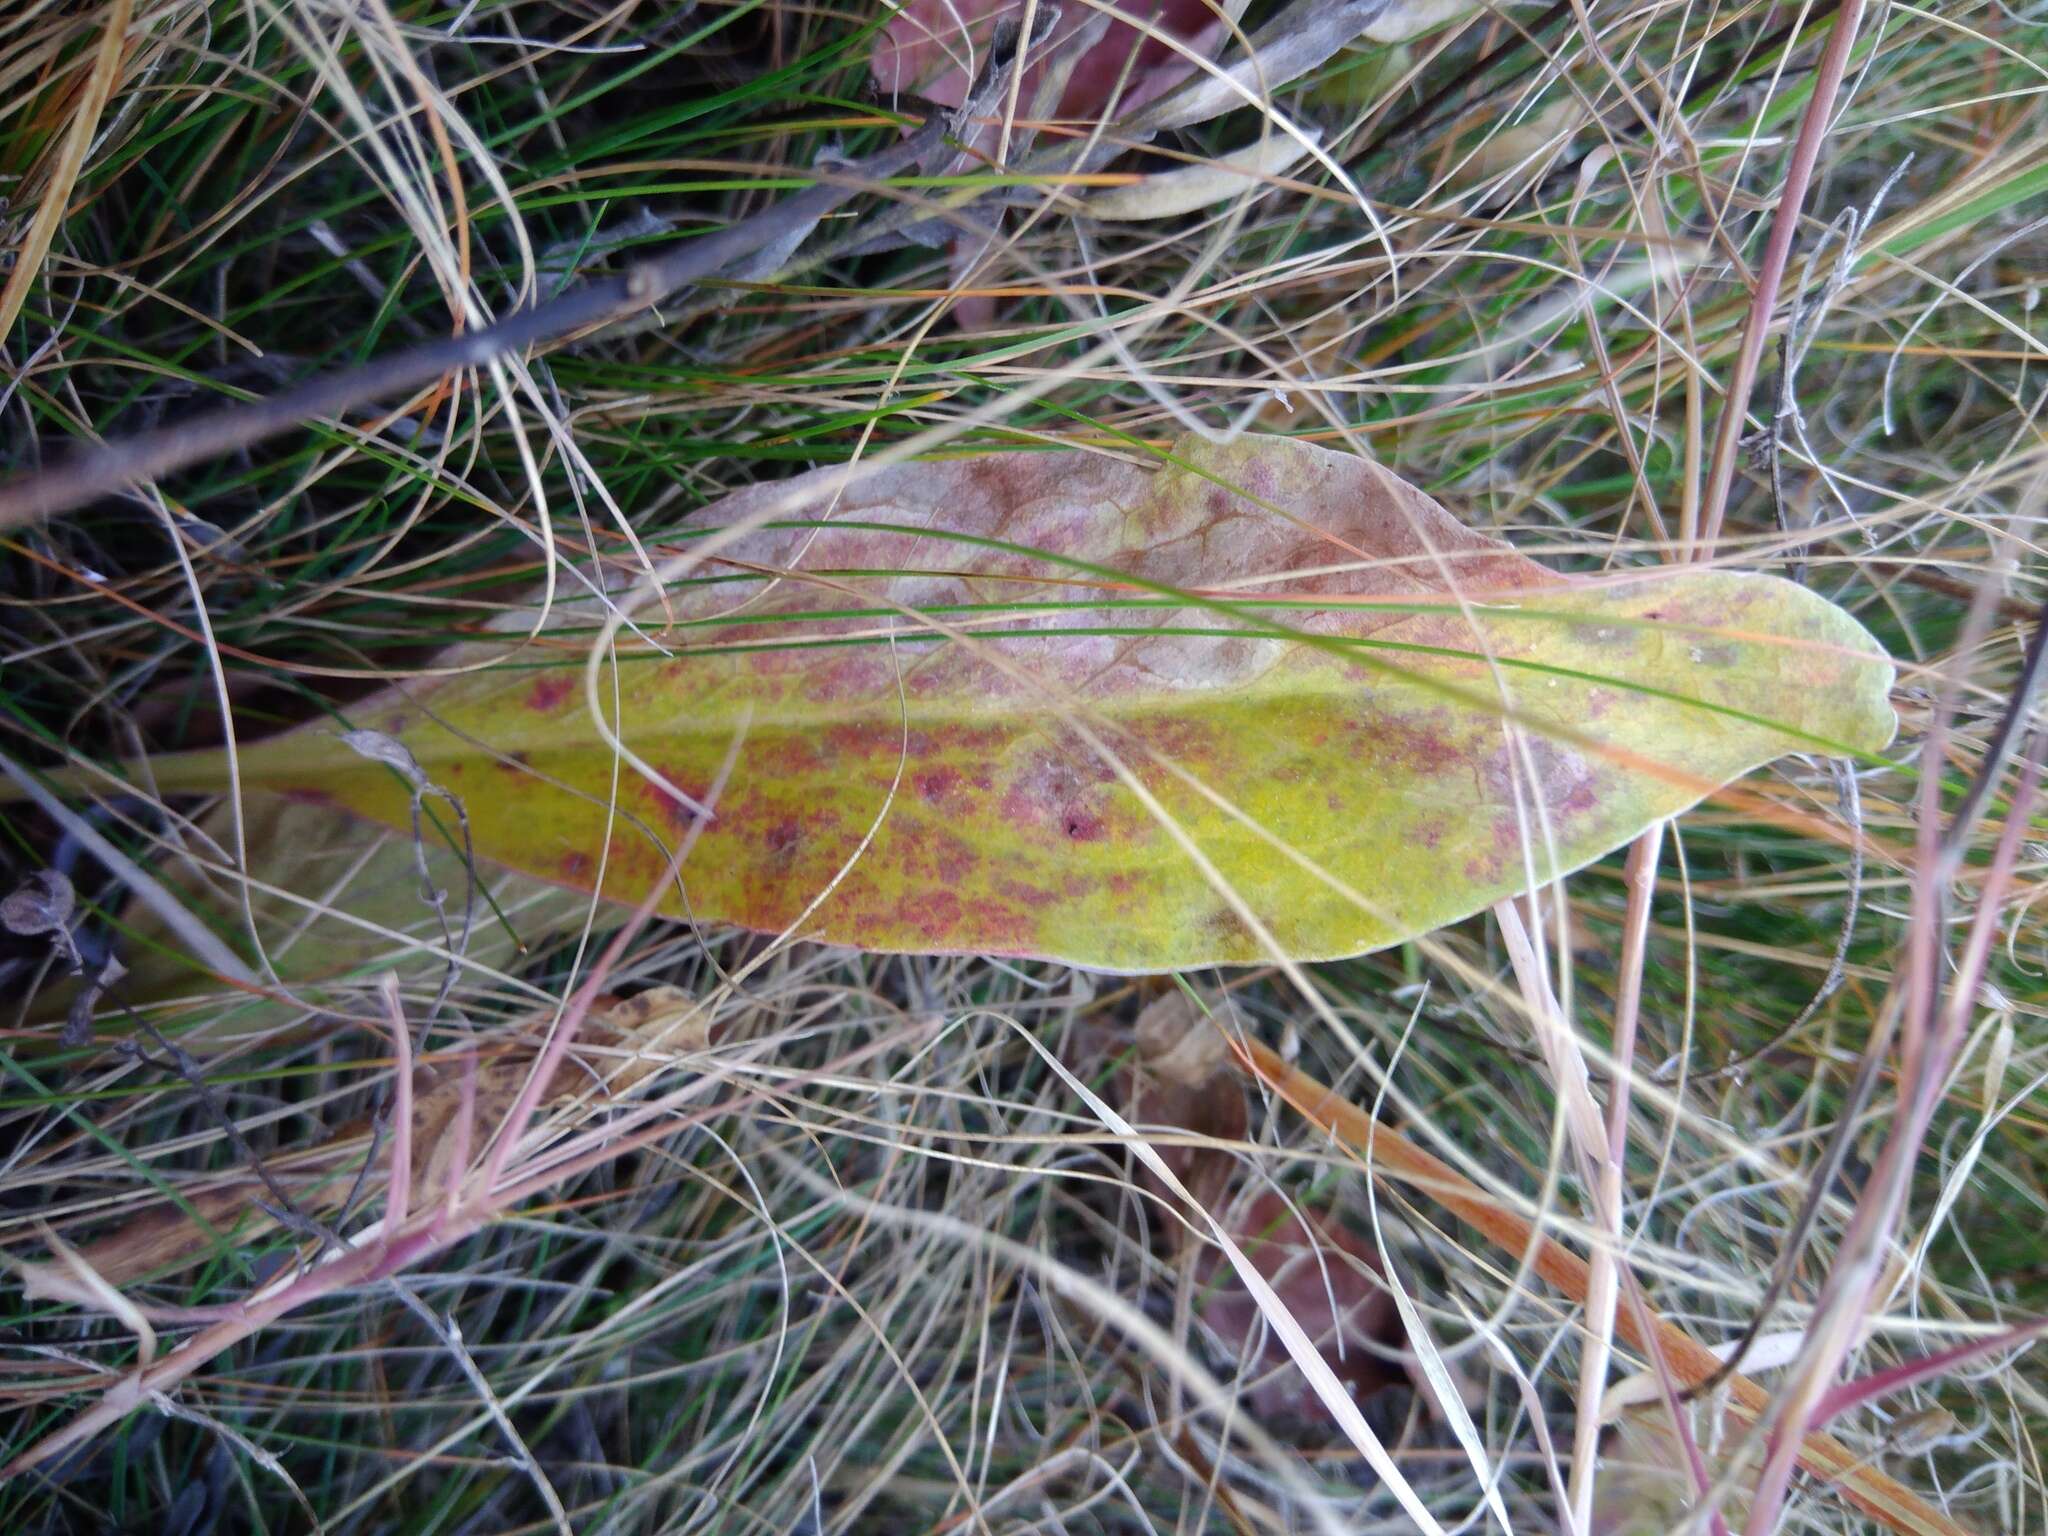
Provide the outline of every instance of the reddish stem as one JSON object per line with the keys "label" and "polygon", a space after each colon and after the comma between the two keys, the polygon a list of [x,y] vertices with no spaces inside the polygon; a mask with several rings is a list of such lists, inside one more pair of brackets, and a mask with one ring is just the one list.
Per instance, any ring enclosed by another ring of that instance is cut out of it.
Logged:
{"label": "reddish stem", "polygon": [[1782,281],[1813,173],[1864,12],[1864,0],[1844,0],[1835,16],[1801,125],[1756,282],[1736,364],[1729,383],[1702,505],[1702,538],[1691,556],[1702,559],[1718,536],[1732,482],[1750,396],[1776,308]]}
{"label": "reddish stem", "polygon": [[1975,1358],[2019,1346],[2048,1331],[2048,1318],[2042,1318],[1987,1337],[1980,1338],[1876,1372],[1864,1377],[1836,1385],[1820,1398],[1808,1420],[1809,1429],[1818,1429],[1842,1413],[1944,1373]]}

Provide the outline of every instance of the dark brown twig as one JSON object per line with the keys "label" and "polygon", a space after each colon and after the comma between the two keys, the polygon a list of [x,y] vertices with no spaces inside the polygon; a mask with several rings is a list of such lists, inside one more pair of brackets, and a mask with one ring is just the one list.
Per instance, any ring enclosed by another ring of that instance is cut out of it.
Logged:
{"label": "dark brown twig", "polygon": [[[155,1043],[161,1057],[153,1057],[134,1041],[121,1042],[120,1051],[144,1065],[177,1076],[195,1096],[205,1117],[225,1135],[235,1153],[253,1172],[271,1196],[271,1202],[255,1201],[283,1229],[317,1242],[323,1251],[341,1251],[346,1246],[336,1229],[303,1211],[242,1133],[238,1124],[216,1097],[201,1065],[187,1052],[164,1036],[153,1024],[123,1005],[132,1022]],[[302,1265],[311,1258],[302,1256]]]}
{"label": "dark brown twig", "polygon": [[1005,84],[1020,41],[1016,26],[998,27],[977,85],[959,110],[929,117],[918,130],[864,160],[840,169],[813,171],[818,183],[715,233],[646,257],[616,275],[595,279],[467,333],[447,337],[314,380],[270,397],[222,407],[204,416],[79,453],[61,465],[0,485],[0,530],[76,508],[93,499],[249,447],[316,420],[331,420],[375,402],[393,399],[459,370],[484,367],[506,356],[583,333],[648,310],[754,253],[811,230],[824,216],[884,179],[905,172],[982,111]]}

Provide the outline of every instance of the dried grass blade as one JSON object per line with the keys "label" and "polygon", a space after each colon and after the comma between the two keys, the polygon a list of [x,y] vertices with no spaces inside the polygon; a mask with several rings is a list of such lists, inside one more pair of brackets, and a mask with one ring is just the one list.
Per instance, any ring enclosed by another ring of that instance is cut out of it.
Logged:
{"label": "dried grass blade", "polygon": [[5,285],[0,287],[0,338],[5,336],[19,313],[63,222],[72,194],[120,71],[125,36],[132,13],[132,0],[113,0],[91,71],[43,195]]}
{"label": "dried grass blade", "polygon": [[[1580,1304],[1588,1298],[1590,1271],[1586,1261],[1542,1233],[1438,1158],[1392,1130],[1256,1041],[1232,1042],[1239,1065],[1329,1135],[1362,1153],[1370,1142],[1373,1174],[1421,1189],[1509,1254],[1532,1253],[1534,1270],[1551,1285]],[[1965,1529],[1833,1437],[1817,1432],[1806,1435],[1798,1459],[1806,1470],[1897,1536],[1972,1536]],[[1615,1332],[1636,1349],[1647,1351],[1652,1343],[1637,1317],[1648,1317],[1672,1375],[1687,1387],[1716,1373],[1722,1361],[1692,1336],[1646,1309],[1623,1308],[1615,1320]],[[1766,1410],[1772,1398],[1766,1387],[1738,1374],[1729,1379],[1733,1411],[1751,1421]]]}

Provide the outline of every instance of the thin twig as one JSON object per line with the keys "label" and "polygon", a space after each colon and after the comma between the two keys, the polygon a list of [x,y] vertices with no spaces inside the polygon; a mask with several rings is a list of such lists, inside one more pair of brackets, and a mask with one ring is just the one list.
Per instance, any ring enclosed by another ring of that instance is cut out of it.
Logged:
{"label": "thin twig", "polygon": [[1701,509],[1702,524],[1698,546],[1689,552],[1692,558],[1707,558],[1718,538],[1732,483],[1752,389],[1778,300],[1779,292],[1817,159],[1829,125],[1850,54],[1860,29],[1865,0],[1844,0],[1833,21],[1791,159],[1755,286],[1734,370],[1730,377]]}
{"label": "thin twig", "polygon": [[572,1527],[559,1494],[463,1342],[461,1329],[453,1315],[439,1316],[398,1277],[387,1280],[387,1287],[424,1325],[455,1361],[483,1406],[486,1415],[510,1447],[510,1457],[537,1491],[559,1536],[572,1536]]}
{"label": "thin twig", "polygon": [[642,259],[616,275],[596,279],[484,326],[383,357],[263,399],[226,406],[198,418],[92,449],[56,467],[0,485],[0,530],[76,508],[99,496],[246,448],[317,420],[327,420],[437,381],[446,375],[620,321],[650,309],[752,254],[811,228],[840,205],[914,165],[980,112],[991,87],[1001,87],[1020,36],[1012,24],[999,28],[988,54],[981,83],[958,111],[928,117],[917,132],[845,169],[813,171],[818,183],[718,232]]}
{"label": "thin twig", "polygon": [[[2033,735],[1994,858],[1979,889],[1976,915],[1953,983],[1945,986],[1943,936],[1946,931],[1949,886],[1960,867],[1973,828],[2021,725],[2029,720],[2043,671],[2044,635],[2040,624],[1975,778],[1944,827],[1936,827],[1948,729],[1959,683],[1943,702],[1925,748],[1919,797],[1914,896],[1906,973],[1885,1018],[1897,1021],[1899,1102],[1888,1137],[1855,1209],[1808,1323],[1798,1361],[1781,1394],[1745,1536],[1761,1536],[1777,1527],[1804,1428],[1833,1382],[1854,1341],[1856,1322],[1875,1290],[1882,1255],[1905,1201],[1911,1174],[1973,1003],[2037,791],[2044,737]],[[1990,604],[1981,599],[1969,616],[1959,654],[1969,655],[1985,629]],[[1883,1034],[1867,1047],[1866,1064],[1884,1048]],[[1844,1118],[1836,1133],[1839,1139],[1852,1122]]]}
{"label": "thin twig", "polygon": [[344,1245],[337,1231],[302,1210],[242,1134],[240,1128],[215,1096],[198,1061],[161,1034],[154,1024],[130,1011],[131,1022],[154,1042],[163,1058],[154,1058],[133,1042],[122,1042],[121,1050],[142,1064],[177,1076],[193,1093],[206,1117],[223,1132],[237,1156],[255,1172],[276,1205],[263,1207],[282,1228],[314,1241],[320,1249],[339,1249]]}

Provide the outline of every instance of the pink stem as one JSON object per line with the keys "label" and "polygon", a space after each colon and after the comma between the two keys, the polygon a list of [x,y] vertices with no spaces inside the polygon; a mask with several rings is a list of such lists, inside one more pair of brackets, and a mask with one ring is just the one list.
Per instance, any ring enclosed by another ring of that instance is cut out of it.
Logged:
{"label": "pink stem", "polygon": [[387,1244],[403,1226],[408,1216],[412,1179],[412,1143],[414,1119],[412,1054],[409,1028],[402,1009],[396,978],[387,972],[382,987],[383,999],[393,1038],[396,1105],[383,1234]]}
{"label": "pink stem", "polygon": [[[657,904],[694,840],[693,836],[681,846],[627,923],[613,937],[584,984],[573,994],[498,1131],[485,1165],[478,1197],[488,1205],[497,1201],[499,1182],[518,1142],[529,1128],[542,1098],[588,1013],[627,948],[652,917]],[[704,817],[694,819],[692,831],[703,824]]]}
{"label": "pink stem", "polygon": [[[1623,1275],[1627,1300],[1636,1319],[1638,1329],[1648,1347],[1652,1369],[1675,1434],[1686,1458],[1697,1496],[1704,1497],[1712,1489],[1712,1479],[1694,1433],[1690,1416],[1679,1397],[1675,1378],[1670,1369],[1656,1320],[1633,1273],[1624,1268]],[[1708,1523],[1711,1536],[1731,1536],[1726,1521],[1718,1507],[1709,1512]]]}
{"label": "pink stem", "polygon": [[1864,11],[1864,0],[1844,0],[1834,18],[1797,139],[1756,283],[1735,368],[1731,375],[1702,506],[1702,538],[1692,558],[1705,558],[1718,536],[1732,482],[1749,401],[1811,179]]}
{"label": "pink stem", "polygon": [[661,878],[654,882],[638,908],[610,942],[586,983],[574,994],[549,1037],[517,1100],[502,1124],[486,1161],[479,1196],[487,1205],[497,1200],[499,1182],[517,1144],[530,1126],[543,1095],[604,984],[630,944],[652,918],[657,905],[697,842],[735,765],[746,731],[741,727],[708,791],[704,813],[696,816],[671,857]]}
{"label": "pink stem", "polygon": [[2048,737],[2037,732],[2023,759],[2020,781],[2008,803],[2003,830],[1980,889],[1980,901],[1948,998],[1945,1017],[1928,1047],[1929,1068],[1916,1084],[1919,1100],[1917,1108],[1923,1133],[1965,1037],[1998,927],[2002,893],[2008,888],[2028,834],[2041,780],[2043,749],[2048,746]]}
{"label": "pink stem", "polygon": [[[1837,1266],[1808,1328],[1817,1329],[1852,1305],[1865,1306],[1876,1282],[1872,1254],[1902,1208],[1910,1176],[1962,1038],[2036,799],[2048,736],[2037,732],[2029,743],[1997,849],[1979,891],[1979,903],[1943,1016],[1933,1027],[1903,1028],[1898,1115],[1849,1231],[1837,1252]],[[1822,1422],[1842,1387],[1817,1385],[1832,1378],[1849,1344],[1839,1328],[1794,1387],[1807,1397],[1776,1424],[1748,1529],[1749,1536],[1770,1532],[1786,1492],[1792,1463],[1808,1431]],[[1936,820],[1939,751],[1924,758],[1920,872],[1914,906],[1919,927],[1935,927],[1938,837],[1928,835]],[[1910,961],[1906,1026],[1932,1007],[1933,961],[1929,950]]]}
{"label": "pink stem", "polygon": [[238,1307],[234,1315],[204,1329],[147,1368],[130,1374],[105,1394],[99,1402],[0,1467],[0,1482],[8,1481],[126,1417],[149,1393],[168,1391],[225,1350],[301,1306],[349,1286],[376,1280],[466,1237],[482,1223],[474,1219],[448,1231],[358,1249],[334,1258],[267,1298]]}
{"label": "pink stem", "polygon": [[1646,961],[1647,933],[1664,828],[1660,822],[1644,833],[1631,848],[1624,875],[1627,894],[1622,962],[1616,1003],[1613,1082],[1608,1109],[1608,1157],[1613,1166],[1620,1169],[1625,1161],[1630,1100],[1629,1074],[1632,1068],[1640,1011],[1643,973]]}
{"label": "pink stem", "polygon": [[[1629,1074],[1633,1063],[1647,950],[1647,933],[1664,828],[1658,822],[1632,846],[1625,872],[1627,896],[1619,993],[1616,1000],[1613,1081],[1608,1108],[1609,1164],[1617,1175],[1625,1166],[1630,1100]],[[1705,1497],[1713,1481],[1696,1440],[1641,1287],[1632,1271],[1622,1264],[1620,1272],[1627,1301],[1649,1346],[1650,1362],[1675,1433],[1685,1455],[1697,1496]],[[1710,1536],[1730,1536],[1724,1517],[1717,1508],[1708,1517]]]}
{"label": "pink stem", "polygon": [[2048,1330],[2048,1318],[2041,1318],[1988,1337],[1973,1340],[1833,1387],[1817,1402],[1808,1420],[1809,1431],[1821,1428],[1842,1413],[1944,1373],[1972,1359],[2026,1343]]}

